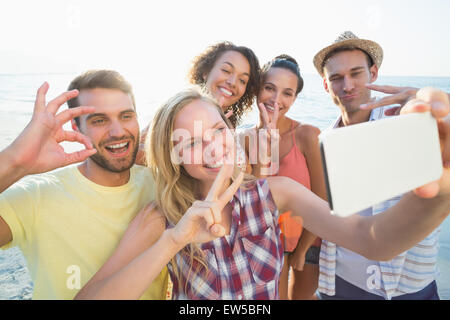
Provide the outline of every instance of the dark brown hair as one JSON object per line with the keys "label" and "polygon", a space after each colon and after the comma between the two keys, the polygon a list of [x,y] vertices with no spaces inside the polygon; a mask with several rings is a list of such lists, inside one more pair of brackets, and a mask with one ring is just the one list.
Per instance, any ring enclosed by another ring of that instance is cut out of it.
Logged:
{"label": "dark brown hair", "polygon": [[303,89],[304,83],[303,79],[300,73],[300,69],[296,60],[290,56],[285,54],[283,54],[276,57],[264,65],[261,70],[261,81],[264,81],[268,71],[272,68],[281,68],[286,69],[290,71],[297,76],[298,82],[297,81],[296,96]]}
{"label": "dark brown hair", "polygon": [[[86,89],[104,88],[105,89],[117,89],[125,93],[130,95],[134,107],[136,108],[134,95],[132,90],[132,86],[127,82],[121,74],[116,71],[110,70],[89,70],[74,79],[69,85],[68,90],[72,90],[76,89],[79,91]],[[69,108],[74,108],[80,105],[77,96],[67,102]],[[77,126],[80,126],[79,119],[78,117],[75,119]]]}
{"label": "dark brown hair", "polygon": [[246,111],[250,109],[258,92],[260,83],[260,68],[258,59],[252,50],[243,46],[237,46],[230,42],[221,42],[209,47],[201,54],[194,58],[192,67],[188,75],[189,81],[193,84],[204,86],[206,82],[204,75],[208,75],[218,58],[226,51],[235,51],[240,53],[247,58],[250,68],[250,77],[244,95],[234,104],[228,108],[232,110],[233,114],[229,119],[234,126],[238,125]]}

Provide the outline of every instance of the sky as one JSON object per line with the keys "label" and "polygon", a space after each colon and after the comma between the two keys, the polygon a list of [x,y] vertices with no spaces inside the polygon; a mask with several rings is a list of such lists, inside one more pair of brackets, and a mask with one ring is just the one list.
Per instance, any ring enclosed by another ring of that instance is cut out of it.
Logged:
{"label": "sky", "polygon": [[14,0],[0,3],[0,74],[57,73],[79,73],[88,69],[110,68],[126,74],[138,73],[147,76],[150,84],[161,83],[171,86],[184,81],[192,59],[210,45],[225,40],[252,48],[262,64],[280,54],[285,53],[295,57],[304,73],[316,73],[312,63],[313,56],[322,48],[332,43],[342,31],[352,30],[358,37],[377,41],[384,49],[384,61],[380,71],[380,75],[419,76],[450,76],[450,18],[450,0],[431,0],[359,1],[345,0],[335,1],[271,0],[230,0],[226,1],[206,0],[123,1],[77,0],[42,0],[36,1]]}

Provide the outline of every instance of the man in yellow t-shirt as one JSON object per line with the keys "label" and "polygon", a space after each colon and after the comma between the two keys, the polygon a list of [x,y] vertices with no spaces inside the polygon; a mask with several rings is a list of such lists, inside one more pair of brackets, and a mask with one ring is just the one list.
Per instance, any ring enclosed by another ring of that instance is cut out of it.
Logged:
{"label": "man in yellow t-shirt", "polygon": [[[0,247],[4,249],[18,245],[25,257],[34,285],[33,299],[73,299],[78,292],[101,267],[116,248],[129,223],[139,211],[154,199],[154,183],[148,168],[134,165],[139,143],[139,129],[131,86],[116,71],[89,71],[73,80],[69,88],[74,90],[67,92],[46,104],[44,99],[49,86],[45,82],[38,91],[32,120],[18,138],[0,154]],[[141,297],[149,299],[165,299],[168,275],[165,268]],[[85,149],[72,154],[66,154],[59,144],[62,141],[76,141],[84,145]],[[62,125],[72,119],[73,132],[63,131]],[[69,109],[56,115],[57,109],[68,100]],[[53,171],[46,172],[63,166],[67,167]],[[78,166],[68,165],[82,161]]]}

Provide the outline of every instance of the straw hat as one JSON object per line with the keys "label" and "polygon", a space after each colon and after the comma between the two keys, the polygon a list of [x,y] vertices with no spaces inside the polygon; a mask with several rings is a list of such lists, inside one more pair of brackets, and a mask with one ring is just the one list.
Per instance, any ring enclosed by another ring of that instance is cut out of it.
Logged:
{"label": "straw hat", "polygon": [[323,76],[323,68],[322,68],[324,60],[330,52],[340,47],[354,47],[362,50],[366,52],[372,59],[375,65],[379,68],[381,65],[383,58],[383,51],[380,45],[373,41],[362,39],[360,39],[350,31],[345,31],[337,38],[333,44],[323,49],[316,54],[313,60],[314,65],[321,76]]}

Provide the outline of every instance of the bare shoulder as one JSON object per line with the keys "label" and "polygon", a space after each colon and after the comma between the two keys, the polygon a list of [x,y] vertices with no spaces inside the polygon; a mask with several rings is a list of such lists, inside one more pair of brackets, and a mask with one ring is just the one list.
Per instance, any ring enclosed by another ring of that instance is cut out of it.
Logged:
{"label": "bare shoulder", "polygon": [[321,132],[320,129],[312,125],[306,124],[300,124],[296,129],[296,137],[301,141],[305,142],[313,140],[317,140],[318,137]]}
{"label": "bare shoulder", "polygon": [[312,125],[306,124],[300,124],[296,129],[296,139],[303,153],[308,152],[308,150],[317,148],[318,144],[318,137],[321,132],[320,129]]}

